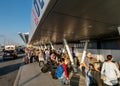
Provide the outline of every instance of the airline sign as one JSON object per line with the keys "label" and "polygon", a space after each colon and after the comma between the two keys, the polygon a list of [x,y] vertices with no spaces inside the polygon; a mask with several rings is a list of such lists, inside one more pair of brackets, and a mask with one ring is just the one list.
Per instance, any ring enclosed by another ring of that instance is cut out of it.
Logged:
{"label": "airline sign", "polygon": [[43,15],[43,13],[44,13],[47,6],[50,0],[33,0],[32,14],[34,21],[35,25],[37,26],[39,22]]}
{"label": "airline sign", "polygon": [[33,0],[32,5],[32,9],[31,22],[30,36],[30,40],[31,38],[34,33],[34,32],[36,29],[45,11],[50,1],[51,0]]}

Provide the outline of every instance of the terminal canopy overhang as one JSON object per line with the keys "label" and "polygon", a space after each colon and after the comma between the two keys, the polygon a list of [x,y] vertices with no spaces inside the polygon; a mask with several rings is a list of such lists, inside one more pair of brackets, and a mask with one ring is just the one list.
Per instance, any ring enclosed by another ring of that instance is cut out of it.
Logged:
{"label": "terminal canopy overhang", "polygon": [[68,41],[74,41],[86,39],[95,39],[110,38],[119,37],[118,29],[117,28],[120,24],[120,0],[33,0],[32,5],[31,25],[31,27],[29,37],[29,43],[33,44],[36,43],[40,44],[43,43],[48,43],[51,41],[56,43],[58,42],[62,42],[64,38]]}
{"label": "terminal canopy overhang", "polygon": [[28,42],[29,37],[29,33],[27,32],[28,33],[23,33],[19,32],[18,34],[26,45]]}

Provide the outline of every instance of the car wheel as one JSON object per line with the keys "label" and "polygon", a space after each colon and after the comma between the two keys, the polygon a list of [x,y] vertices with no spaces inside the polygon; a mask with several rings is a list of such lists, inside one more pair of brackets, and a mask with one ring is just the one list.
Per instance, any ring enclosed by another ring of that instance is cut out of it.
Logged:
{"label": "car wheel", "polygon": [[17,56],[14,56],[14,59],[17,59]]}
{"label": "car wheel", "polygon": [[3,57],[3,62],[5,59],[5,57]]}

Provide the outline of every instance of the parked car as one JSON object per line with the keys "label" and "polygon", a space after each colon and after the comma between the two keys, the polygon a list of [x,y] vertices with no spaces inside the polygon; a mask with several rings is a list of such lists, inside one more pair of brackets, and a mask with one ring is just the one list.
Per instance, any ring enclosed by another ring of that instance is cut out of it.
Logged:
{"label": "parked car", "polygon": [[17,54],[15,50],[4,50],[2,54],[3,60],[8,59],[6,58],[11,58],[16,59],[17,58]]}

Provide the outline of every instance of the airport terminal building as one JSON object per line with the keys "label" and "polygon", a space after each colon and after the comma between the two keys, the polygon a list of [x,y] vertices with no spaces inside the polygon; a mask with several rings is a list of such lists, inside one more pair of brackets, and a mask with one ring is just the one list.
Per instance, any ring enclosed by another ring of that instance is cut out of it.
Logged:
{"label": "airport terminal building", "polygon": [[120,26],[120,10],[119,12],[120,6],[120,1],[118,0],[69,0],[33,0],[32,5],[31,21],[31,25],[29,35],[29,44],[36,46],[48,45],[53,45],[55,49],[60,48],[58,47],[64,48],[64,46],[68,45],[70,50],[73,46],[78,57],[82,57],[83,50],[87,51],[91,51],[95,57],[99,60],[102,60],[109,54],[113,55],[114,59],[114,60],[119,61],[120,45],[120,32],[119,34]]}

